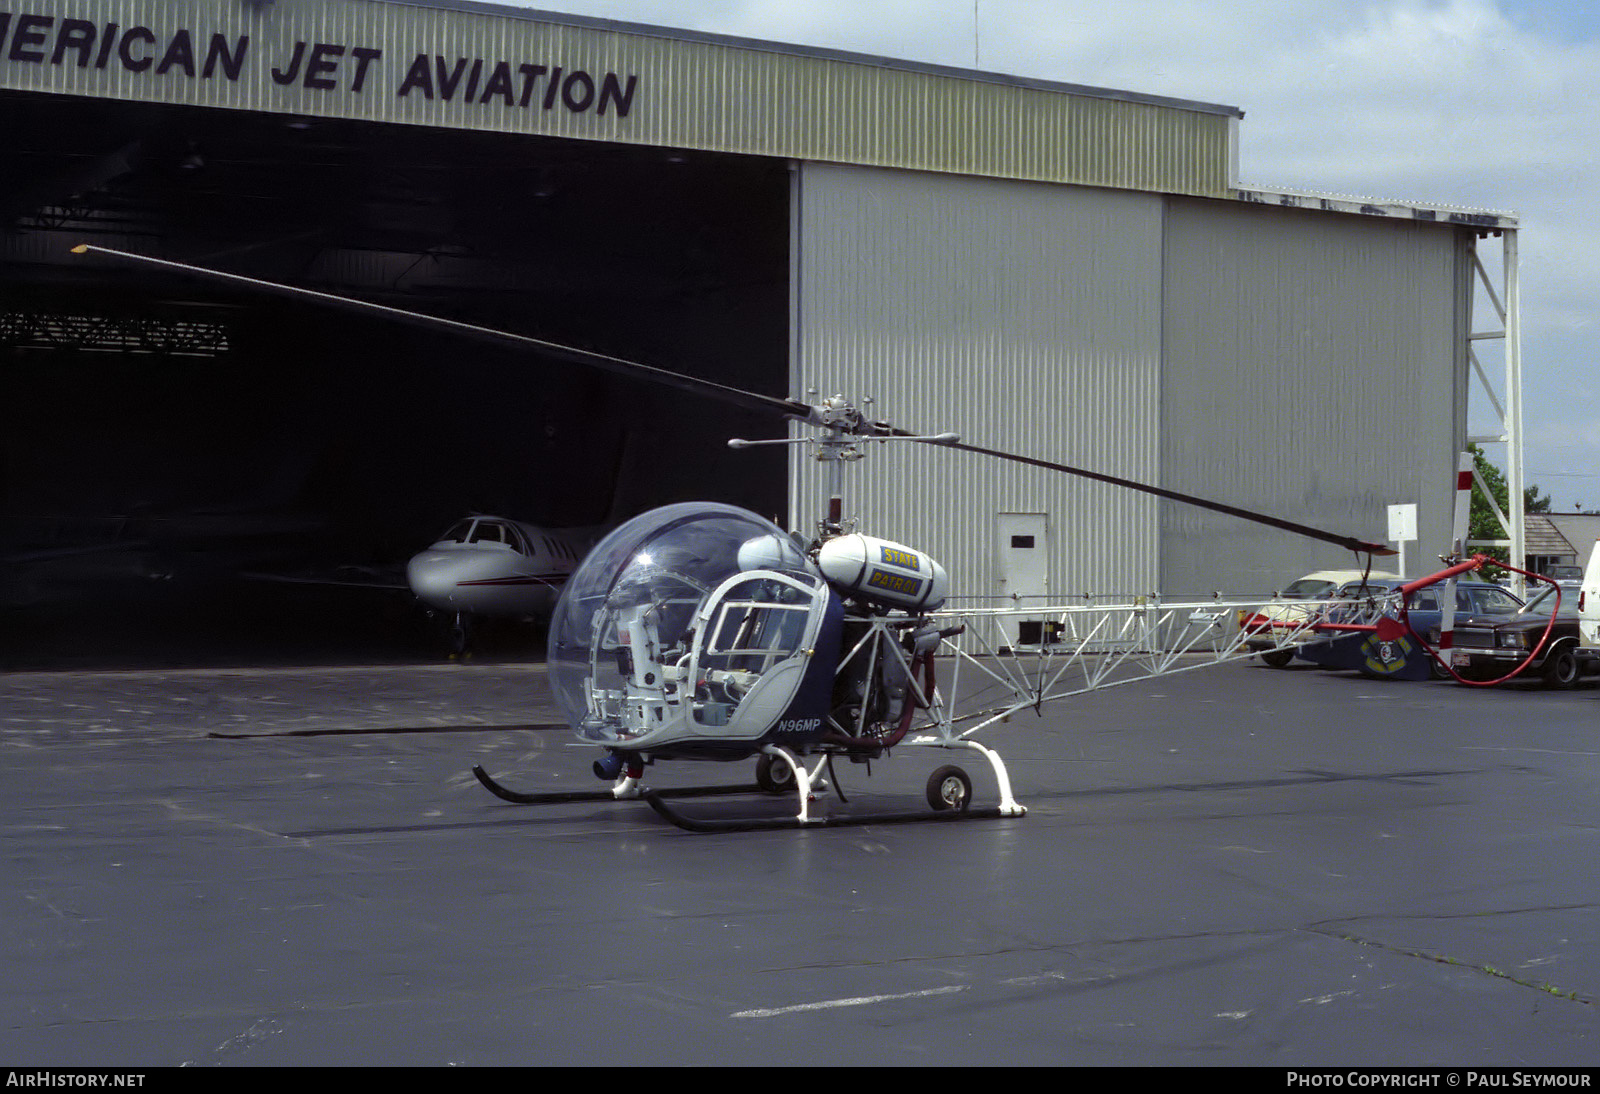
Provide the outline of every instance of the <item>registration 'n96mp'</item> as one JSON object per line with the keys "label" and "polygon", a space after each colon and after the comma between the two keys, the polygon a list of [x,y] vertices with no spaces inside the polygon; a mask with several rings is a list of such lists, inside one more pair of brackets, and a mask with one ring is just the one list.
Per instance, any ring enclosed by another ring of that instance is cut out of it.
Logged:
{"label": "registration 'n96mp'", "polygon": [[774,728],[775,733],[781,735],[807,735],[817,732],[821,724],[821,718],[812,718],[808,719],[787,719],[779,722]]}

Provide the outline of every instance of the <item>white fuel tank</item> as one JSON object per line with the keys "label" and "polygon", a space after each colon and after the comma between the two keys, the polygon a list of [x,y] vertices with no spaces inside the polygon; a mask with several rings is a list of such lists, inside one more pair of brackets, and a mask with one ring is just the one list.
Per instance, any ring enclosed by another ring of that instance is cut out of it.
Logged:
{"label": "white fuel tank", "polygon": [[948,594],[949,580],[943,567],[926,554],[900,544],[859,534],[851,534],[830,539],[820,547],[817,562],[825,578],[844,593],[881,605],[914,611],[934,611],[941,606]]}

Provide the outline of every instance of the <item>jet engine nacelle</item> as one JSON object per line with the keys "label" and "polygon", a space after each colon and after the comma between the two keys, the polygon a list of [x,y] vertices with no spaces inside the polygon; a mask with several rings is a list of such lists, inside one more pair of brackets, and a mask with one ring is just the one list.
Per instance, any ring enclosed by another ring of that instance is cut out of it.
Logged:
{"label": "jet engine nacelle", "polygon": [[859,534],[837,536],[822,544],[817,557],[818,567],[831,585],[844,595],[857,597],[877,605],[919,612],[938,610],[948,595],[949,581],[944,568],[927,554],[897,543]]}

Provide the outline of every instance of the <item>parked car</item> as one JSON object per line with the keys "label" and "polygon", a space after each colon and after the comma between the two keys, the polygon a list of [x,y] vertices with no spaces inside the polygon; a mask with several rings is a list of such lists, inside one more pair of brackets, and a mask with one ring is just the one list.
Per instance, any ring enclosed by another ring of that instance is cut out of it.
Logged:
{"label": "parked car", "polygon": [[[1277,594],[1280,602],[1264,606],[1254,612],[1241,612],[1239,624],[1250,636],[1246,641],[1248,648],[1259,653],[1265,663],[1278,668],[1287,666],[1295,656],[1292,649],[1274,650],[1282,634],[1296,630],[1322,610],[1323,604],[1285,604],[1280,601],[1323,601],[1333,598],[1341,586],[1353,581],[1359,583],[1366,572],[1359,570],[1324,570],[1311,573],[1294,581]],[[1367,575],[1371,579],[1398,580],[1398,575],[1383,572]]]}
{"label": "parked car", "polygon": [[1570,594],[1574,602],[1581,591],[1584,568],[1576,564],[1557,564],[1546,568],[1543,575],[1557,581],[1562,590],[1564,600]]}
{"label": "parked car", "polygon": [[[1444,583],[1420,589],[1412,595],[1407,612],[1410,631],[1386,635],[1368,632],[1343,635],[1301,646],[1293,652],[1301,658],[1333,671],[1358,671],[1369,676],[1394,679],[1425,679],[1447,675],[1416,638],[1435,648],[1440,644]],[[1383,615],[1398,619],[1397,591],[1411,579],[1390,579],[1347,582],[1335,591],[1339,601],[1327,612],[1327,622],[1373,624]],[[1472,617],[1487,620],[1510,619],[1523,605],[1514,594],[1489,581],[1458,580],[1455,586],[1456,618]]]}
{"label": "parked car", "polygon": [[1525,661],[1530,662],[1519,679],[1541,679],[1548,688],[1573,687],[1583,675],[1600,671],[1600,651],[1585,646],[1580,630],[1580,617],[1576,599],[1563,592],[1559,609],[1550,617],[1556,601],[1555,589],[1547,584],[1510,618],[1472,615],[1457,622],[1450,662],[1458,674],[1467,679],[1492,680],[1504,677]]}

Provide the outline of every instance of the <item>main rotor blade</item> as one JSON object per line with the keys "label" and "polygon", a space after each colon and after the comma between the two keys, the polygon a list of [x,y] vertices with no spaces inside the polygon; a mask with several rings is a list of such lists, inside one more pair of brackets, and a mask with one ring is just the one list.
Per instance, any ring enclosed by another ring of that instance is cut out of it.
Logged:
{"label": "main rotor blade", "polygon": [[255,291],[314,302],[322,305],[374,315],[413,326],[446,330],[483,342],[535,350],[544,355],[616,374],[646,380],[752,410],[807,419],[812,411],[806,403],[746,391],[723,384],[621,358],[465,322],[280,283],[91,244],[81,244],[71,249],[75,254],[96,253],[129,262],[163,268],[187,275],[242,285]]}
{"label": "main rotor blade", "polygon": [[1045,469],[1053,470],[1203,508],[1337,545],[1360,554],[1379,555],[1395,555],[1397,551],[1384,544],[1370,543],[1293,522],[1190,495],[1076,467],[955,441],[943,446]]}
{"label": "main rotor blade", "polygon": [[[81,244],[72,248],[74,254],[95,253],[123,261],[167,269],[191,276],[237,284],[257,291],[383,317],[409,325],[451,331],[479,341],[537,351],[552,358],[593,367],[618,375],[642,379],[749,409],[817,423],[816,409],[801,401],[768,396],[629,360],[465,322],[280,283],[91,244]],[[1186,494],[1076,467],[940,438],[929,443],[1073,475],[1207,509],[1341,546],[1354,552],[1375,555],[1394,555],[1394,549]],[[862,435],[883,434],[922,439],[911,433],[879,422],[865,428],[848,430]]]}

